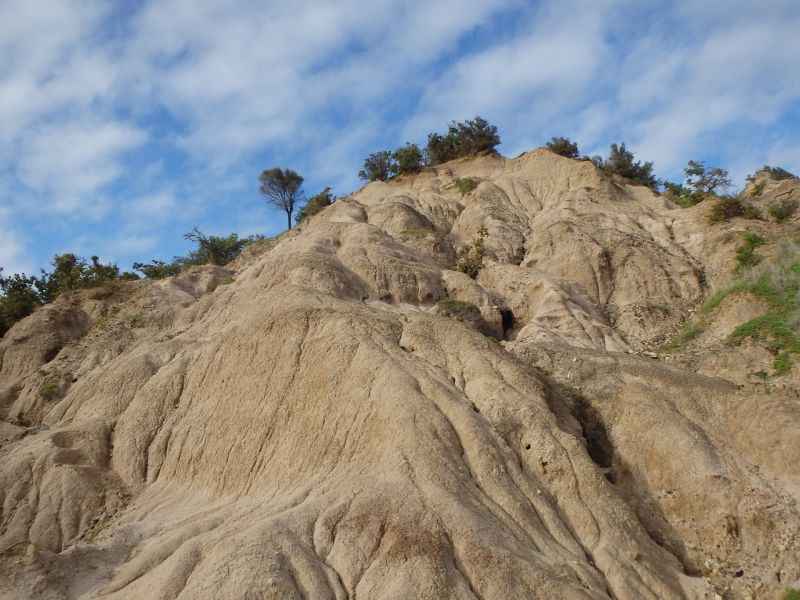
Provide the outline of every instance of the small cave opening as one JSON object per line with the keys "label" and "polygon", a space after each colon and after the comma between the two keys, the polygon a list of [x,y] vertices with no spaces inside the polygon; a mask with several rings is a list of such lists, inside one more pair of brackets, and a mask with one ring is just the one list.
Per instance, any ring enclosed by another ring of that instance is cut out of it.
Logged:
{"label": "small cave opening", "polygon": [[513,313],[510,309],[504,308],[501,311],[503,334],[504,339],[508,339],[508,334],[510,330],[514,328],[515,322],[515,318]]}
{"label": "small cave opening", "polygon": [[576,397],[575,416],[581,425],[587,444],[587,451],[593,462],[603,469],[608,469],[612,466],[614,449],[602,420],[596,409],[584,398]]}

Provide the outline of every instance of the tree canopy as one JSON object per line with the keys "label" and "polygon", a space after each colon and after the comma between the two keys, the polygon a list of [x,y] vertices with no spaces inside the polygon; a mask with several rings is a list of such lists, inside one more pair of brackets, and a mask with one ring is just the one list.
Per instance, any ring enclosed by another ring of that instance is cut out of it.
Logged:
{"label": "tree canopy", "polygon": [[293,170],[276,167],[263,171],[259,177],[259,190],[271,207],[286,212],[288,228],[292,228],[292,215],[296,205],[302,197],[302,184],[305,179]]}
{"label": "tree canopy", "polygon": [[570,140],[569,138],[561,137],[553,137],[550,141],[546,143],[546,147],[551,151],[559,155],[570,158],[578,158],[579,154],[578,145]]}
{"label": "tree canopy", "polygon": [[627,149],[624,142],[619,144],[614,143],[610,144],[608,157],[604,159],[599,156],[593,156],[592,161],[608,174],[615,174],[630,180],[635,183],[657,189],[660,183],[653,173],[653,161],[645,162],[635,161],[633,153]]}

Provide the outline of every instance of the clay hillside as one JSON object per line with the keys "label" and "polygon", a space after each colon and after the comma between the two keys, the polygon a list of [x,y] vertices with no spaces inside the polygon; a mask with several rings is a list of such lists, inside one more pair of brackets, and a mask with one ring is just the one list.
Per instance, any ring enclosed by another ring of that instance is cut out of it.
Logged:
{"label": "clay hillside", "polygon": [[390,598],[577,599],[782,598],[800,586],[800,376],[798,215],[769,216],[779,198],[800,198],[800,180],[757,175],[742,193],[749,210],[711,220],[712,201],[681,209],[664,195],[605,174],[592,164],[539,149],[510,160],[490,153],[367,185],[277,238],[252,244],[228,267],[200,266],[163,280],[123,282],[62,295],[12,327],[0,342],[0,598],[266,598],[349,599]]}

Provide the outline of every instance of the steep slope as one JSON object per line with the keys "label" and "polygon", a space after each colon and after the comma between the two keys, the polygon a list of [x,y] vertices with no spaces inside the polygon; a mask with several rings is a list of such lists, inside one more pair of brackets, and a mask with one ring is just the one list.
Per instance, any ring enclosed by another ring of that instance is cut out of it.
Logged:
{"label": "steep slope", "polygon": [[[702,238],[715,245],[714,257],[733,252],[737,237],[710,231],[698,210],[677,211],[647,189],[609,180],[590,163],[565,159],[541,149],[512,160],[490,155],[452,163],[389,183],[372,183],[272,242],[251,248],[228,269],[203,267],[160,282],[136,282],[65,296],[15,326],[0,343],[0,506],[0,594],[17,598],[25,589],[45,598],[103,597],[348,598],[695,598],[772,593],[800,578],[797,538],[800,471],[800,404],[790,390],[764,400],[724,380],[703,377],[632,354],[662,345],[705,296],[708,265]],[[455,270],[455,247],[474,238],[480,226],[487,228],[487,259],[476,281]],[[476,304],[482,322],[453,318],[437,303],[446,298]],[[451,185],[456,176],[481,179],[476,190],[463,196]]]}

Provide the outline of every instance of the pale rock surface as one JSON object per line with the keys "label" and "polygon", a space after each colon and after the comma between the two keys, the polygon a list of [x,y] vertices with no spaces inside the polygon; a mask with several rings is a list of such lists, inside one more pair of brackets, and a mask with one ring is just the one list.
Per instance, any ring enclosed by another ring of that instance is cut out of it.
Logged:
{"label": "pale rock surface", "polygon": [[[566,159],[540,149],[511,160],[493,154],[449,163],[386,183],[370,184],[278,238],[252,245],[225,269],[208,266],[157,282],[132,282],[63,296],[13,327],[0,342],[0,597],[83,598],[716,598],[772,597],[800,578],[798,543],[800,484],[800,407],[795,387],[771,393],[629,353],[649,352],[670,337],[708,293],[708,268],[721,280],[742,223],[709,226],[698,209],[678,210],[650,190],[609,180],[589,162]],[[476,281],[455,270],[456,249],[472,240],[486,226],[487,258]],[[461,322],[436,307],[446,298],[475,304],[484,324]],[[454,176],[480,178],[477,189],[463,196],[452,186]]]}

